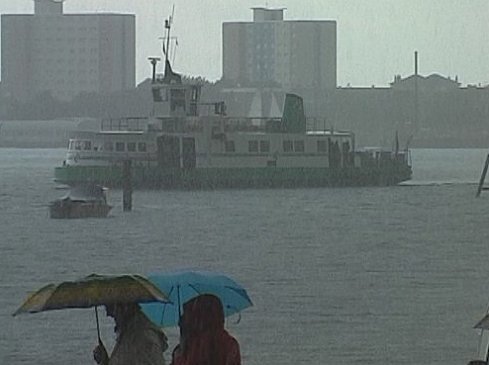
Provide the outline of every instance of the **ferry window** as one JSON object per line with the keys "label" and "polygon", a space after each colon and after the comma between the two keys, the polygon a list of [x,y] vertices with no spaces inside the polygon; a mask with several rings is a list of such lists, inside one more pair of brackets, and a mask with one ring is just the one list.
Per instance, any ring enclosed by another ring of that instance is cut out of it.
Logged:
{"label": "ferry window", "polygon": [[111,142],[105,142],[104,145],[104,147],[103,147],[105,151],[113,151],[113,143]]}
{"label": "ferry window", "polygon": [[253,153],[254,152],[258,152],[258,141],[254,140],[248,142],[248,151]]}
{"label": "ferry window", "polygon": [[136,143],[134,142],[128,142],[127,145],[127,150],[130,152],[135,152],[136,150]]}
{"label": "ferry window", "polygon": [[115,147],[116,151],[121,152],[125,151],[125,147],[124,142],[116,142]]}
{"label": "ferry window", "polygon": [[73,150],[74,149],[74,145],[73,141],[70,140],[68,149],[71,150]]}
{"label": "ferry window", "polygon": [[327,141],[325,140],[318,140],[317,143],[317,152],[323,152],[323,153],[327,152]]}
{"label": "ferry window", "polygon": [[225,141],[225,152],[235,152],[235,142],[233,141]]}
{"label": "ferry window", "polygon": [[284,142],[283,140],[283,151],[286,152],[292,152],[293,150],[293,142],[289,140],[285,140]]}
{"label": "ferry window", "polygon": [[160,88],[154,88],[152,89],[153,95],[153,100],[157,102],[168,101],[168,95],[167,90]]}
{"label": "ferry window", "polygon": [[295,140],[294,143],[294,151],[297,152],[304,152],[305,148],[304,145],[304,141],[302,140]]}
{"label": "ferry window", "polygon": [[260,141],[260,152],[264,153],[268,153],[270,150],[270,142],[267,140],[264,140]]}
{"label": "ferry window", "polygon": [[84,141],[84,148],[82,149],[87,150],[91,150],[91,141]]}
{"label": "ferry window", "polygon": [[81,150],[81,141],[75,141],[75,150]]}
{"label": "ferry window", "polygon": [[145,152],[147,151],[147,147],[145,142],[139,142],[138,145],[138,151],[141,152]]}
{"label": "ferry window", "polygon": [[197,87],[193,87],[192,90],[192,101],[198,101],[199,97],[199,91]]}

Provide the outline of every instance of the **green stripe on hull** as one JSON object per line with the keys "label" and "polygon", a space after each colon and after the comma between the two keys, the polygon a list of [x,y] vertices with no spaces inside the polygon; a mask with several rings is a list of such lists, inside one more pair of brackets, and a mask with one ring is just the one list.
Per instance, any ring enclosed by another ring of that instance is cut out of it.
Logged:
{"label": "green stripe on hull", "polygon": [[[405,165],[379,167],[330,169],[326,168],[279,168],[275,167],[257,168],[226,168],[178,169],[163,169],[143,167],[133,167],[133,183],[135,187],[144,188],[171,189],[204,189],[227,188],[263,188],[286,187],[315,187],[338,186],[381,186],[394,185],[411,178],[411,168]],[[73,185],[88,182],[93,182],[111,187],[120,187],[122,183],[122,172],[120,167],[83,166],[71,167],[56,167],[55,172],[55,178],[57,182]]]}
{"label": "green stripe on hull", "polygon": [[122,180],[122,171],[120,167],[112,166],[114,167],[100,166],[68,166],[64,167],[55,167],[55,181],[66,184],[73,185],[88,182],[92,182],[107,186],[114,186],[119,185]]}

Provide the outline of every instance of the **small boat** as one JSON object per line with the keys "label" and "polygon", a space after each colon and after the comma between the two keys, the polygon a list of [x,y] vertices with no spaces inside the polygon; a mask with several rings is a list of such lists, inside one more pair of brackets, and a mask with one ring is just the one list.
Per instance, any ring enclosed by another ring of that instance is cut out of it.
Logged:
{"label": "small boat", "polygon": [[49,208],[51,218],[59,219],[72,218],[91,218],[89,217],[101,218],[106,217],[112,208],[113,207],[107,204],[106,188],[100,185],[89,184],[91,185],[82,185],[71,188],[68,194],[50,203]]}

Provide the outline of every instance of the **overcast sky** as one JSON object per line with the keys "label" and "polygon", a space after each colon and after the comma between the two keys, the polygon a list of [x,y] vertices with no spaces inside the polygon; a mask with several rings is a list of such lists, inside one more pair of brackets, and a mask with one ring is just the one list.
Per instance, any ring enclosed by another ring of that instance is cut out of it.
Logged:
{"label": "overcast sky", "polygon": [[[175,2],[174,25],[172,31],[178,38],[179,45],[176,54],[174,70],[185,74],[204,77],[210,80],[220,79],[222,72],[222,23],[229,21],[252,21],[251,6],[286,7],[285,20],[337,20],[338,44],[338,85],[343,86],[387,86],[396,73],[404,77],[413,73],[414,51],[419,50],[419,72],[424,75],[436,73],[453,78],[457,75],[461,84],[489,84],[489,0],[266,0],[262,1],[246,0],[65,0],[65,13],[90,12],[119,12],[136,14],[137,34],[137,78],[138,82],[151,75],[147,56],[160,56],[161,42],[158,38],[163,35],[163,21],[170,14],[172,6]],[[0,0],[0,13],[33,13],[33,0]]]}

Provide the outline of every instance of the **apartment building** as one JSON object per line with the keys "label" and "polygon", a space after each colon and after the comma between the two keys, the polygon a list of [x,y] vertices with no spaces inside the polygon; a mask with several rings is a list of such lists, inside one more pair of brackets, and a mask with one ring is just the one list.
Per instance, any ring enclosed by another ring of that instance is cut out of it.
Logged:
{"label": "apartment building", "polygon": [[274,84],[285,89],[335,89],[337,82],[337,56],[336,21],[322,20],[284,20],[284,8],[273,9],[257,7],[252,9],[253,13],[253,22],[223,22],[223,78],[237,83],[241,85]]}
{"label": "apartment building", "polygon": [[59,100],[69,101],[81,93],[109,93],[129,89],[135,87],[135,16],[130,14],[102,13],[78,14],[67,14],[63,12],[63,0],[34,0],[34,14],[1,14],[1,70],[2,88],[9,95],[19,100],[28,100],[46,92]]}

